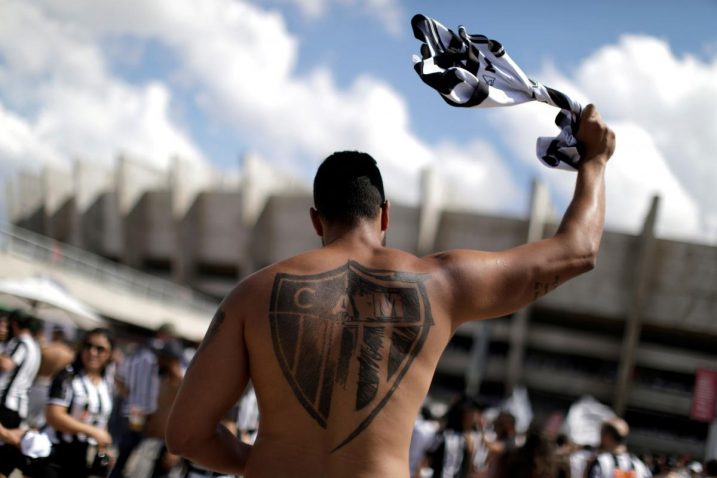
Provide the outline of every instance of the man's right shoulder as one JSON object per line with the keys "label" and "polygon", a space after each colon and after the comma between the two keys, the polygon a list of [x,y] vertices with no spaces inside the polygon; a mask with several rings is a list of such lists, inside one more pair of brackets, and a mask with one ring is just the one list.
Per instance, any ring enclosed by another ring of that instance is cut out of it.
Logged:
{"label": "man's right shoulder", "polygon": [[318,272],[321,268],[322,258],[321,250],[311,250],[274,263],[263,268],[251,274],[242,280],[235,286],[230,295],[237,294],[255,293],[262,290],[266,287],[270,288],[277,275],[281,273],[296,274],[310,274]]}
{"label": "man's right shoulder", "polygon": [[226,297],[223,302],[221,307],[225,309],[233,309],[237,311],[245,311],[247,307],[252,308],[264,305],[268,305],[271,292],[277,274],[286,273],[301,273],[303,265],[307,263],[306,254],[302,254],[275,263],[265,267],[249,275],[236,284]]}

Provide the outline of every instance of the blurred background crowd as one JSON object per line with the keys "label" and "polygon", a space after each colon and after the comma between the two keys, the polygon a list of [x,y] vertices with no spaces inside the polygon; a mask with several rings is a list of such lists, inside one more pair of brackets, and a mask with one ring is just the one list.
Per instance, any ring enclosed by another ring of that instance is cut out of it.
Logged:
{"label": "blurred background crowd", "polygon": [[[102,327],[76,333],[75,339],[69,339],[64,327],[48,324],[19,309],[0,313],[0,440],[0,475],[38,477],[181,477],[194,478],[219,476],[168,452],[164,444],[164,431],[169,410],[197,344],[179,338],[172,324],[163,324],[150,335],[133,337]],[[505,401],[490,404],[462,394],[447,402],[428,397],[415,423],[409,453],[411,478],[474,478],[543,477],[547,478],[680,477],[717,477],[717,461],[687,455],[656,453],[635,453],[626,446],[630,431],[629,424],[591,396],[575,401],[563,417],[559,412],[542,421],[534,419],[526,390],[519,388]],[[257,433],[260,416],[251,385],[222,423],[248,443],[252,443]]]}

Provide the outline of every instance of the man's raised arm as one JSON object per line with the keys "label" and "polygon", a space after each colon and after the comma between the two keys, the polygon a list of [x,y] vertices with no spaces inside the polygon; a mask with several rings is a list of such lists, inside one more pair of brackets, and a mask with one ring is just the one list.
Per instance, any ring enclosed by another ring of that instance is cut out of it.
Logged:
{"label": "man's raised arm", "polygon": [[496,253],[473,251],[449,251],[432,256],[443,270],[452,292],[452,315],[455,327],[464,321],[503,316],[521,308],[568,280],[593,268],[595,264],[603,230],[605,185],[604,180],[605,167],[615,148],[615,135],[606,125],[593,105],[588,105],[582,112],[577,136],[582,158],[578,171],[574,196],[555,235],[550,238]]}
{"label": "man's raised arm", "polygon": [[166,432],[166,441],[169,452],[183,456],[204,467],[227,474],[238,475],[243,472],[251,447],[243,443],[220,423],[227,412],[238,400],[249,380],[249,365],[244,336],[243,316],[236,311],[242,311],[242,284],[223,301],[216,313],[202,342],[186,373],[182,386],[175,400],[169,419]]}

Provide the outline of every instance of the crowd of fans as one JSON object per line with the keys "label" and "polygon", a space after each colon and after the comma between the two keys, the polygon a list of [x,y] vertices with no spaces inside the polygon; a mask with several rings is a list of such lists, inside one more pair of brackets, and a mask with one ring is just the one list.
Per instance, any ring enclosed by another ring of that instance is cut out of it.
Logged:
{"label": "crowd of fans", "polygon": [[[168,415],[194,349],[186,346],[177,338],[173,326],[162,325],[151,339],[144,341],[127,341],[118,347],[113,331],[107,328],[98,328],[85,332],[73,344],[66,338],[62,328],[52,328],[50,340],[46,340],[46,326],[39,320],[19,310],[0,313],[0,477],[21,476],[32,478],[88,478],[92,477],[173,478],[198,478],[223,476],[188,462],[168,452],[164,444],[164,431]],[[245,405],[240,421],[245,429],[237,430],[238,406],[225,417],[225,426],[245,439],[252,439],[257,427],[256,401],[249,398],[241,400]]]}
{"label": "crowd of fans", "polygon": [[[161,326],[150,340],[118,345],[111,329],[99,328],[85,332],[73,346],[60,328],[53,328],[50,340],[45,340],[46,328],[39,320],[21,311],[8,313],[0,312],[0,477],[16,473],[32,478],[61,478],[68,477],[197,478],[221,476],[171,454],[164,444],[164,431],[171,405],[181,385],[184,372],[193,352],[179,341],[171,324]],[[574,478],[717,477],[717,460],[702,463],[685,458],[633,455],[625,446],[630,427],[618,416],[605,420],[601,427],[599,444],[595,447],[573,444],[565,436],[532,427],[523,433],[518,433],[515,416],[504,410],[487,410],[472,398],[458,399],[441,417],[433,417],[426,407],[416,421],[409,451],[410,477],[459,478]],[[223,421],[243,441],[253,442],[258,426],[258,408],[251,388]]]}
{"label": "crowd of fans", "polygon": [[646,478],[650,477],[679,478],[717,477],[717,459],[703,464],[688,457],[644,456],[640,457],[627,450],[626,442],[630,426],[618,416],[606,419],[600,427],[599,442],[596,446],[579,445],[571,442],[565,434],[548,431],[549,427],[542,428],[534,424],[523,433],[517,433],[515,416],[504,410],[488,409],[473,399],[465,397],[456,401],[442,417],[434,418],[426,407],[415,422],[409,454],[411,478],[608,478]]}

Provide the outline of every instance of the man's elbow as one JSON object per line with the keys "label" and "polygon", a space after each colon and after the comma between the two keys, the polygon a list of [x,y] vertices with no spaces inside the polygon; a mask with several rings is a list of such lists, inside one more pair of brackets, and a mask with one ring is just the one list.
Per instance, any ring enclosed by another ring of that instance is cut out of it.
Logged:
{"label": "man's elbow", "polygon": [[597,246],[591,246],[577,254],[577,258],[575,262],[578,274],[586,273],[591,271],[595,268],[597,264],[598,252],[599,250]]}
{"label": "man's elbow", "polygon": [[562,235],[561,239],[565,247],[569,261],[570,267],[576,276],[591,271],[596,267],[600,244],[600,238],[593,238],[582,235],[573,234],[571,235]]}

